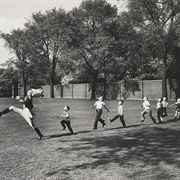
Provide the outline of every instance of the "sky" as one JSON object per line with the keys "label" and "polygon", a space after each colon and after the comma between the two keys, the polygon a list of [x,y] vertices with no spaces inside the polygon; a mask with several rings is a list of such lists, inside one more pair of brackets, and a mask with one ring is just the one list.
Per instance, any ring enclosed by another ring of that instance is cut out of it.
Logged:
{"label": "sky", "polygon": [[[41,11],[42,13],[48,10],[56,7],[58,10],[58,8],[62,8],[66,10],[66,11],[70,11],[72,8],[76,7],[78,8],[82,1],[83,0],[0,0],[0,31],[4,33],[9,33],[14,29],[21,28],[21,30],[24,26],[22,25],[31,17],[32,13],[35,13]],[[13,57],[14,55],[10,53],[10,52],[5,46],[4,48],[5,41],[1,39],[0,40],[0,64],[4,63],[9,59]],[[118,3],[117,0],[108,0],[106,1],[110,3],[113,5],[117,5],[118,8],[123,8],[124,4],[123,3],[124,0],[120,0]]]}

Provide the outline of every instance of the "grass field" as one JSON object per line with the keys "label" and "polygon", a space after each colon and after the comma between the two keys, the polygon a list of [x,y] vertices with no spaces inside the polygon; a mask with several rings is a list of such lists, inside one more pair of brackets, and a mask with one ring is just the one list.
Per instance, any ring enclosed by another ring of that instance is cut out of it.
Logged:
{"label": "grass field", "polygon": [[[112,117],[117,111],[117,101],[107,100],[106,104],[110,111],[109,115],[104,109],[102,117],[106,120],[107,124],[103,129],[100,123],[96,131],[92,131],[95,114],[95,109],[90,107],[95,102],[90,100],[62,99],[34,99],[34,111],[36,114],[34,121],[44,135],[43,140],[38,140],[37,134],[34,132],[23,118],[13,112],[2,116],[0,120],[0,180],[152,180],[180,180],[180,121],[173,120],[175,108],[168,108],[168,117],[163,124],[153,124],[148,116],[143,124],[138,123],[141,119],[140,114],[142,101],[125,101],[125,120],[128,127],[123,129],[119,119],[110,124],[107,120],[108,116]],[[63,131],[60,122],[59,116],[65,104],[71,107],[72,128],[77,133],[71,136],[67,130]],[[11,105],[22,107],[15,99],[0,99],[0,111]],[[151,101],[153,109],[153,114],[156,118],[156,109],[155,111],[156,102]]]}

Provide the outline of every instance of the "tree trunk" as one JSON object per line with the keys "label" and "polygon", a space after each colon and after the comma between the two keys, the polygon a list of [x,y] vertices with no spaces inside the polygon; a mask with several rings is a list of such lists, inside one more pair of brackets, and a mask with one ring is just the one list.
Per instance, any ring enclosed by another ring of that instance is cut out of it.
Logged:
{"label": "tree trunk", "polygon": [[166,71],[166,64],[167,58],[167,54],[166,52],[163,60],[162,78],[162,97],[167,97],[168,99],[167,94],[167,83],[166,78],[167,80]]}
{"label": "tree trunk", "polygon": [[92,85],[91,99],[96,99],[96,88],[98,76],[98,71],[97,70],[93,70],[92,73],[93,78]]}
{"label": "tree trunk", "polygon": [[103,85],[104,89],[103,96],[105,100],[106,98],[106,96],[107,92],[106,94],[107,89],[106,76],[105,74],[104,76]]}
{"label": "tree trunk", "polygon": [[180,79],[176,79],[177,86],[175,90],[176,98],[176,99],[180,98]]}
{"label": "tree trunk", "polygon": [[28,95],[27,94],[27,80],[26,80],[24,72],[23,73],[23,82],[24,88],[23,86],[24,90],[24,96]]}
{"label": "tree trunk", "polygon": [[50,98],[54,98],[55,97],[54,94],[54,84],[55,70],[55,61],[54,58],[51,64],[50,77]]}

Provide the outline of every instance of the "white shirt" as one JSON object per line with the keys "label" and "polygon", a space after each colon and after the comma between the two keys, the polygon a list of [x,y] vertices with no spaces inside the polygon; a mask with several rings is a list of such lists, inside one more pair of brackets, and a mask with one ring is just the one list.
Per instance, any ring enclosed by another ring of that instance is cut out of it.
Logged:
{"label": "white shirt", "polygon": [[125,114],[124,113],[124,109],[123,105],[118,105],[118,113],[121,115]]}
{"label": "white shirt", "polygon": [[70,116],[69,112],[65,111],[64,111],[62,115],[59,117],[62,118],[67,121],[70,121]]}
{"label": "white shirt", "polygon": [[163,107],[167,108],[168,104],[166,101],[162,101],[162,103]]}
{"label": "white shirt", "polygon": [[150,105],[149,101],[144,101],[143,104],[143,108],[146,110],[150,110]]}
{"label": "white shirt", "polygon": [[94,105],[95,107],[96,105],[96,109],[103,109],[101,108],[106,105],[105,104],[103,101],[96,101]]}
{"label": "white shirt", "polygon": [[162,103],[161,102],[157,102],[157,107],[155,108],[159,109],[162,108]]}

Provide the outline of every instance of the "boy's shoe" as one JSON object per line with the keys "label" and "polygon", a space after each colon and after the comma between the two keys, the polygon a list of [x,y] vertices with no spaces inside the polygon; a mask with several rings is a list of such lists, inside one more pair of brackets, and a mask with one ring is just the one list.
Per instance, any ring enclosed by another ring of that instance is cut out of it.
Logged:
{"label": "boy's shoe", "polygon": [[144,121],[144,119],[139,122],[141,123],[145,122]]}
{"label": "boy's shoe", "polygon": [[103,128],[106,124],[107,123],[103,123],[102,127],[103,125]]}
{"label": "boy's shoe", "polygon": [[67,129],[65,128],[67,127],[63,127],[63,130]]}
{"label": "boy's shoe", "polygon": [[111,122],[113,121],[109,118],[108,117],[109,122]]}

